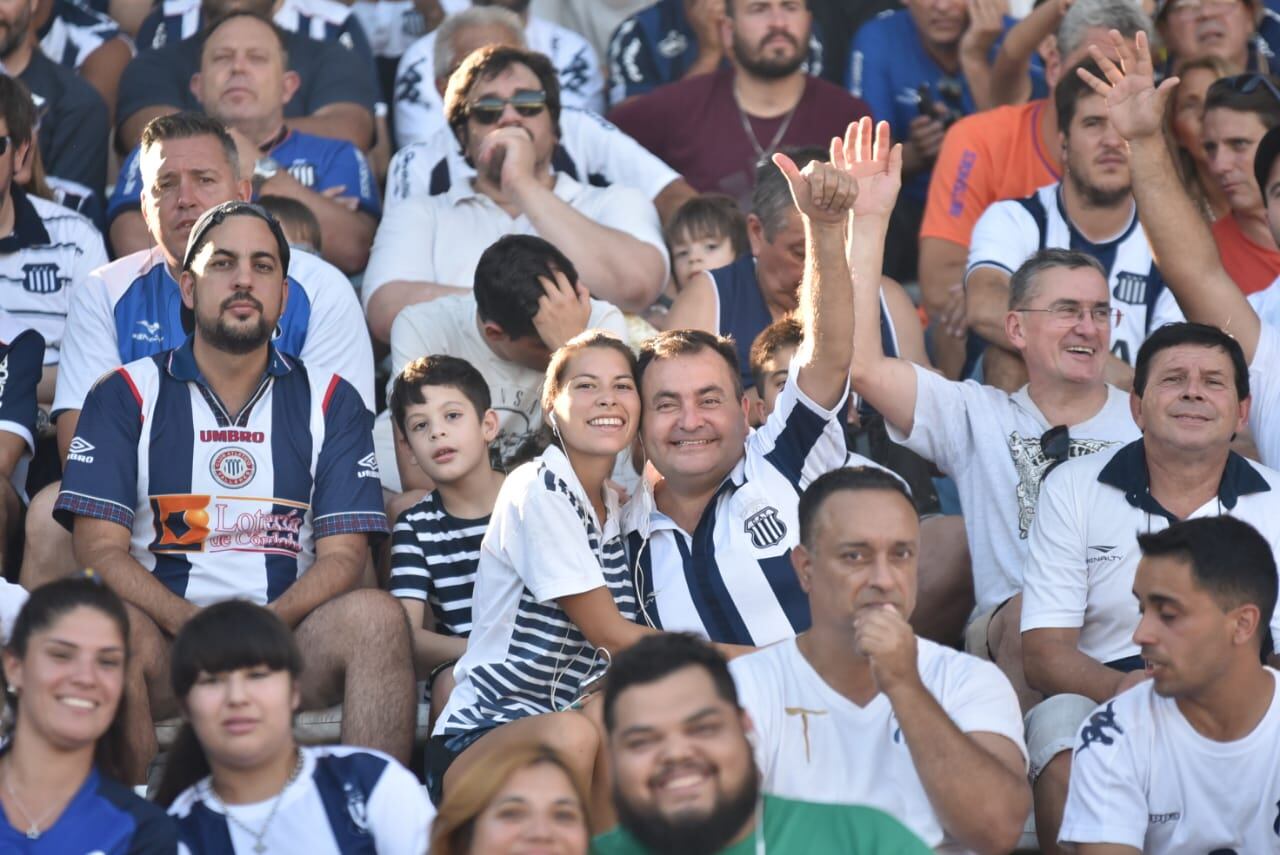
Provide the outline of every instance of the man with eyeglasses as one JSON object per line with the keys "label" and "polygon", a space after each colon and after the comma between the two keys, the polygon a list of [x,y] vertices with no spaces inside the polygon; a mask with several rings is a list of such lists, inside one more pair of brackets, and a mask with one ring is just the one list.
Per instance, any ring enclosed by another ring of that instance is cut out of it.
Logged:
{"label": "man with eyeglasses", "polygon": [[[884,355],[878,320],[879,289],[875,277],[858,276],[855,281],[855,333],[851,377],[854,391],[885,416],[890,438],[929,460],[954,479],[958,487],[972,559],[976,611],[965,637],[969,652],[992,657],[1011,680],[1025,708],[1037,699],[1022,679],[1019,622],[1022,569],[1042,475],[1053,462],[1046,451],[1075,458],[1138,438],[1124,392],[1105,383],[1103,375],[1114,317],[1104,271],[1093,257],[1073,250],[1047,249],[1035,253],[1012,274],[1005,323],[1007,337],[1026,363],[1029,382],[1012,394],[973,381],[955,382],[905,360]],[[900,159],[888,159],[881,167],[858,163],[859,195],[853,232],[853,270],[879,270],[888,221],[900,184]],[[1063,425],[1069,438],[1065,443],[1046,432]]]}
{"label": "man with eyeglasses", "polygon": [[656,209],[641,191],[619,186],[596,188],[552,169],[552,155],[559,136],[560,88],[556,70],[547,56],[507,46],[488,46],[472,53],[451,76],[444,100],[449,123],[476,174],[471,181],[456,181],[446,194],[408,200],[397,207],[397,216],[384,218],[378,230],[362,288],[370,330],[376,339],[387,342],[392,321],[404,306],[469,291],[481,253],[498,238],[508,234],[538,234],[564,253],[573,263],[590,294],[628,311],[642,311],[652,303],[666,283],[669,267]]}
{"label": "man with eyeglasses", "polygon": [[974,229],[965,281],[970,328],[990,344],[984,353],[984,382],[1012,392],[1026,383],[1026,370],[1004,330],[1011,273],[1040,247],[1075,248],[1097,259],[1106,272],[1113,306],[1119,310],[1118,322],[1111,330],[1111,352],[1104,371],[1108,381],[1126,390],[1131,384],[1133,358],[1149,332],[1167,322],[1184,320],[1176,301],[1154,265],[1147,240],[1138,220],[1132,192],[1126,145],[1109,121],[1105,101],[1077,76],[1080,68],[1099,72],[1095,62],[1088,60],[1069,70],[1055,88],[1054,95],[1064,166],[1064,180],[1041,188],[1026,198],[997,202],[984,212]]}
{"label": "man with eyeglasses", "polygon": [[1249,373],[1240,343],[1214,326],[1177,322],[1154,331],[1138,352],[1130,406],[1143,438],[1125,446],[1065,463],[1043,482],[1025,565],[1022,614],[1024,668],[1028,684],[1048,697],[1027,714],[1027,736],[1042,851],[1052,851],[1063,814],[1077,732],[1094,708],[1148,677],[1134,635],[1140,616],[1134,606],[1132,590],[1139,558],[1138,535],[1155,533],[1183,519],[1228,515],[1243,519],[1259,530],[1276,549],[1280,544],[1280,473],[1231,452],[1232,439],[1246,424],[1250,407]]}
{"label": "man with eyeglasses", "polygon": [[1167,50],[1170,69],[1188,61],[1210,56],[1222,60],[1230,73],[1255,72],[1264,67],[1256,37],[1257,0],[1160,0],[1155,15],[1156,27]]}

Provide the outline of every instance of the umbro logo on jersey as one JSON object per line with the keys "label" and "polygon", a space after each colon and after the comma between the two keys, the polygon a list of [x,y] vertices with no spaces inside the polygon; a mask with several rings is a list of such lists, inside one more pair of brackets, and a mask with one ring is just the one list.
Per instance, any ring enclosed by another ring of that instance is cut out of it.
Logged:
{"label": "umbro logo on jersey", "polygon": [[94,463],[94,458],[89,452],[95,451],[95,446],[76,435],[72,441],[68,449],[68,459],[79,462],[89,464]]}
{"label": "umbro logo on jersey", "polygon": [[219,484],[232,489],[246,486],[256,475],[256,461],[246,450],[236,447],[230,447],[222,450],[215,454],[210,464],[211,475]]}
{"label": "umbro logo on jersey", "polygon": [[1081,730],[1081,744],[1076,750],[1076,754],[1082,752],[1094,744],[1109,746],[1114,743],[1114,737],[1107,731],[1111,731],[1117,734],[1123,734],[1124,730],[1119,725],[1116,720],[1114,710],[1114,701],[1108,703],[1104,708],[1095,712],[1090,716],[1088,724]]}
{"label": "umbro logo on jersey", "polygon": [[372,452],[357,462],[357,477],[362,478],[371,478],[380,479],[379,469],[376,454]]}
{"label": "umbro logo on jersey", "polygon": [[58,265],[53,263],[34,263],[23,265],[22,269],[24,274],[23,289],[29,292],[39,294],[47,294],[54,293],[61,289],[67,279],[58,275],[59,271]]}
{"label": "umbro logo on jersey", "polygon": [[230,430],[221,430],[200,430],[200,438],[201,442],[238,442],[261,443],[265,442],[265,432],[261,431]]}
{"label": "umbro logo on jersey", "polygon": [[744,531],[750,536],[753,546],[758,549],[765,549],[780,543],[787,533],[787,528],[784,522],[780,519],[778,509],[770,506],[754,513],[744,521]]}

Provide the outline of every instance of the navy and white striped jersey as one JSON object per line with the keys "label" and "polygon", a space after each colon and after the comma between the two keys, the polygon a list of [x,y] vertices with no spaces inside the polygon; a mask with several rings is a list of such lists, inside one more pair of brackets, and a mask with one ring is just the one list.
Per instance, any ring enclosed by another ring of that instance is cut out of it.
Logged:
{"label": "navy and white striped jersey", "polygon": [[1061,248],[1081,251],[1097,259],[1107,273],[1113,308],[1119,309],[1123,315],[1120,324],[1111,331],[1111,352],[1122,361],[1132,364],[1142,343],[1151,331],[1166,323],[1186,320],[1155,265],[1135,208],[1128,226],[1112,240],[1099,243],[1090,242],[1068,218],[1061,194],[1061,185],[1056,183],[1041,188],[1025,199],[999,201],[987,208],[976,224],[970,244],[966,276],[979,267],[993,267],[1011,275],[1031,255],[1043,248]]}
{"label": "navy and white striped jersey", "polygon": [[43,339],[39,333],[0,309],[0,430],[23,437],[30,454],[35,452],[34,436],[37,417],[37,388],[42,375],[42,366],[45,347]]}
{"label": "navy and white striped jersey", "polygon": [[[252,804],[225,806],[212,790],[210,777],[202,780],[178,795],[168,811],[176,819],[184,854],[197,855],[252,855],[256,841],[239,823],[255,829],[267,828],[262,840],[267,852],[302,853],[313,855],[424,855],[435,810],[415,776],[392,758],[374,750],[344,746],[300,747],[304,764],[298,778],[286,787],[275,809],[276,797]],[[227,821],[227,810],[240,823]]]}
{"label": "navy and white striped jersey", "polygon": [[44,54],[67,69],[78,70],[90,54],[107,41],[121,35],[120,27],[111,17],[70,0],[54,0],[50,17],[38,35],[40,47]]}
{"label": "navy and white striped jersey", "polygon": [[845,465],[847,452],[842,422],[845,400],[829,411],[807,397],[797,384],[794,362],[791,372],[766,423],[750,435],[741,459],[710,501],[693,533],[685,531],[656,507],[651,487],[646,482],[623,511],[623,525],[627,540],[628,563],[647,623],[663,630],[696,632],[715,642],[765,646],[808,630],[811,620],[807,596],[800,586],[788,555],[798,540],[798,495],[817,476]]}
{"label": "navy and white striped jersey", "polygon": [[461,519],[450,514],[445,508],[438,491],[433,491],[398,517],[393,533],[389,590],[396,598],[421,600],[429,604],[435,619],[435,631],[441,634],[465,637],[471,633],[473,591],[481,544],[490,520],[489,516],[477,519]]}
{"label": "navy and white striped jersey", "polygon": [[169,855],[178,851],[178,837],[174,822],[157,806],[139,797],[128,787],[102,775],[94,768],[56,821],[36,839],[28,838],[24,829],[14,828],[0,812],[0,851],[10,855],[67,855],[85,853],[93,855]]}
{"label": "navy and white striped jersey", "polygon": [[93,270],[108,262],[102,236],[87,218],[58,204],[25,193],[15,185],[10,188],[15,208],[14,232],[0,241],[0,307],[20,322],[38,331],[45,340],[44,364],[59,364],[67,316],[74,291],[80,287]]}
{"label": "navy and white striped jersey", "polygon": [[565,454],[553,444],[538,458],[515,469],[501,487],[481,549],[473,603],[473,626],[466,651],[455,667],[456,686],[436,723],[435,735],[454,735],[503,724],[528,716],[565,709],[579,697],[583,688],[605,673],[609,657],[592,646],[557,603],[558,599],[606,587],[623,618],[637,621],[637,599],[625,558],[616,494],[606,487],[607,517],[602,526]]}
{"label": "navy and white striped jersey", "polygon": [[315,561],[315,540],[329,536],[358,533],[383,534],[388,531],[372,437],[372,417],[351,385],[333,373],[310,375],[301,365],[271,348],[266,374],[242,411],[233,418],[202,378],[189,339],[181,348],[132,362],[104,376],[89,394],[70,447],[54,515],[69,529],[76,515],[109,520],[132,530],[131,555],[172,592],[202,607],[235,596],[266,604],[280,597]]}

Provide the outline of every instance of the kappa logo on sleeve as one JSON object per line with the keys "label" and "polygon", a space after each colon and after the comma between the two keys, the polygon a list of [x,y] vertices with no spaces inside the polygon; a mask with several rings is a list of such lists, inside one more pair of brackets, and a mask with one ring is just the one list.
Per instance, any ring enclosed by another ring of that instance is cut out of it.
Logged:
{"label": "kappa logo on sleeve", "polygon": [[369,478],[380,479],[380,474],[376,454],[372,452],[359,460],[357,464],[357,477],[362,478]]}
{"label": "kappa logo on sleeve", "polygon": [[94,456],[88,452],[95,451],[95,446],[79,436],[75,436],[72,441],[68,449],[68,459],[78,462],[89,464],[94,463]]}
{"label": "kappa logo on sleeve", "polygon": [[1115,738],[1109,731],[1119,734],[1124,734],[1124,730],[1117,722],[1114,710],[1114,701],[1107,703],[1105,707],[1091,714],[1088,723],[1081,731],[1081,742],[1075,753],[1079,754],[1095,744],[1106,746],[1114,744]]}

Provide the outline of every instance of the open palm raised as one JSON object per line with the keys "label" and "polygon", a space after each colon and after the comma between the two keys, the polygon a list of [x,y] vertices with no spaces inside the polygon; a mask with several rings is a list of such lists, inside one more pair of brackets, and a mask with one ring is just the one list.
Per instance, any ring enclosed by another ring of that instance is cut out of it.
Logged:
{"label": "open palm raised", "polygon": [[1167,101],[1180,80],[1176,77],[1167,78],[1156,88],[1154,81],[1154,71],[1147,37],[1144,32],[1138,32],[1132,49],[1127,45],[1119,32],[1113,29],[1108,35],[1121,61],[1118,65],[1103,54],[1096,45],[1090,45],[1090,52],[1105,76],[1106,81],[1081,68],[1078,72],[1080,78],[1106,100],[1110,119],[1117,132],[1125,139],[1131,141],[1161,134]]}
{"label": "open palm raised", "polygon": [[895,204],[902,184],[902,144],[891,145],[891,128],[886,121],[874,126],[870,117],[865,117],[849,125],[843,142],[844,158],[847,170],[857,184],[857,198],[853,208],[855,216],[889,216]]}

